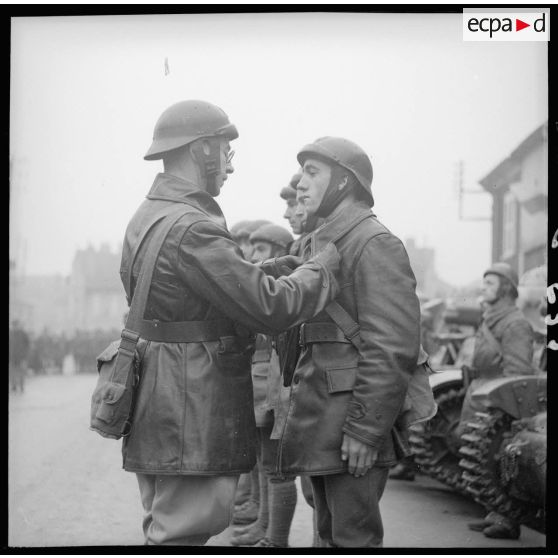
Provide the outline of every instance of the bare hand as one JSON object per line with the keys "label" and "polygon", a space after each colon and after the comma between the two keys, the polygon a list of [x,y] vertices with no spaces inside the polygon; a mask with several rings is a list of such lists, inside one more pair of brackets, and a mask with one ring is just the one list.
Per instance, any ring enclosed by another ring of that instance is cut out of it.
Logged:
{"label": "bare hand", "polygon": [[362,476],[373,466],[377,459],[378,455],[378,449],[368,445],[344,433],[341,451],[341,459],[348,462],[348,471],[356,477]]}

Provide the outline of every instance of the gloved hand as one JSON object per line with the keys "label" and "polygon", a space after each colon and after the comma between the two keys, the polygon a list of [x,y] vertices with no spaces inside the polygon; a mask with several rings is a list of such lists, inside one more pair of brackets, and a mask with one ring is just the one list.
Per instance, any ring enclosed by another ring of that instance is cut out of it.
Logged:
{"label": "gloved hand", "polygon": [[259,265],[265,273],[276,278],[289,275],[299,266],[304,263],[301,257],[290,255],[286,255],[266,260]]}
{"label": "gloved hand", "polygon": [[335,245],[330,242],[319,252],[306,262],[307,263],[315,262],[327,268],[334,273],[338,271],[341,257]]}

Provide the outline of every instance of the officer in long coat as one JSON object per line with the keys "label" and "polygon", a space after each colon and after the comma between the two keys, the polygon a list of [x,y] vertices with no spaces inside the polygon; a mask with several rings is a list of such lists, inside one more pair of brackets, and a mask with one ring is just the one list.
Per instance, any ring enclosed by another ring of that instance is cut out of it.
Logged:
{"label": "officer in long coat", "polygon": [[123,469],[136,473],[145,514],[143,524],[146,544],[201,545],[228,526],[239,473],[251,471],[255,463],[255,430],[250,370],[254,339],[249,330],[273,335],[311,317],[324,308],[339,289],[334,273],[338,269],[339,255],[331,245],[312,261],[299,267],[290,277],[280,277],[288,267],[297,266],[292,257],[272,260],[261,267],[247,261],[227,230],[223,214],[215,200],[232,169],[230,143],[239,135],[222,109],[203,101],[182,101],[167,108],[156,123],[152,145],[145,156],[145,160],[163,160],[164,172],[157,175],[146,200],[140,205],[127,228],[123,246],[121,273],[129,301],[132,296],[152,234],[152,230],[138,248],[139,240],[158,212],[183,208],[185,213],[172,227],[158,255],[147,302],[138,351],[143,354],[141,376],[131,431],[123,444]]}
{"label": "officer in long coat", "polygon": [[[337,312],[323,312],[301,325],[301,354],[292,381],[290,403],[279,441],[277,472],[309,475],[312,483],[319,535],[326,545],[341,547],[373,547],[382,545],[383,529],[379,506],[390,466],[396,462],[394,425],[403,407],[409,381],[417,365],[420,340],[420,314],[415,281],[404,246],[372,213],[373,199],[371,190],[372,168],[369,158],[359,146],[343,138],[323,137],[301,149],[297,157],[304,171],[297,189],[309,215],[326,218],[324,223],[304,239],[303,252],[309,258],[328,243],[335,242],[342,257],[340,276],[341,291],[336,298]],[[346,325],[341,324],[339,306]],[[346,334],[348,322],[352,331]]]}

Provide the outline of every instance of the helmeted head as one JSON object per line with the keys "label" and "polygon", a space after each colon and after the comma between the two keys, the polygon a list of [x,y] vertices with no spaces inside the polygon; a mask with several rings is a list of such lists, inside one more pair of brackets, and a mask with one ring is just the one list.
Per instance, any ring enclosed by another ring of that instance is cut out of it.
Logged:
{"label": "helmeted head", "polygon": [[288,220],[291,228],[294,234],[300,234],[302,231],[302,221],[299,215],[296,213],[297,203],[296,197],[297,193],[296,187],[303,174],[299,171],[293,175],[288,185],[282,188],[280,192],[280,197],[286,201],[287,207],[283,216],[284,218]]}
{"label": "helmeted head", "polygon": [[483,273],[483,279],[482,296],[484,301],[489,304],[493,304],[502,298],[507,298],[515,301],[518,296],[518,279],[517,274],[510,265],[504,262],[495,262]]}
{"label": "helmeted head", "polygon": [[144,157],[145,160],[167,159],[176,154],[176,150],[189,146],[189,150],[200,171],[200,178],[205,181],[208,193],[214,196],[218,195],[221,186],[226,177],[226,172],[232,172],[232,165],[230,165],[229,142],[239,137],[235,126],[231,124],[227,115],[222,109],[208,102],[200,100],[187,100],[173,104],[162,113],[155,125],[152,144]]}
{"label": "helmeted head", "polygon": [[238,222],[230,228],[230,233],[233,239],[240,247],[246,260],[251,258],[253,248],[249,238],[254,231],[263,225],[271,223],[267,220],[244,220]]}
{"label": "helmeted head", "polygon": [[305,146],[298,152],[297,157],[303,171],[303,175],[297,187],[310,215],[315,215],[319,217],[326,217],[349,192],[353,191],[357,198],[366,202],[369,207],[373,207],[374,201],[371,189],[373,174],[372,165],[370,159],[363,149],[353,142],[344,138],[325,136]]}
{"label": "helmeted head", "polygon": [[288,253],[288,250],[294,239],[290,233],[285,228],[275,224],[269,223],[258,228],[251,234],[249,239],[253,247],[252,258],[252,262],[260,262],[270,258],[284,255]]}

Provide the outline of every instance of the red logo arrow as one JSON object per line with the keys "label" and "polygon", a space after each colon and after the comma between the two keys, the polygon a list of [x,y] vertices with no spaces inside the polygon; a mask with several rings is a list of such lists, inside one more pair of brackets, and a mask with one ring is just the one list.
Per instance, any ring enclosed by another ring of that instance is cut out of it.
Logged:
{"label": "red logo arrow", "polygon": [[526,28],[530,26],[530,24],[526,23],[525,22],[521,20],[516,18],[516,31],[519,31]]}

